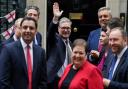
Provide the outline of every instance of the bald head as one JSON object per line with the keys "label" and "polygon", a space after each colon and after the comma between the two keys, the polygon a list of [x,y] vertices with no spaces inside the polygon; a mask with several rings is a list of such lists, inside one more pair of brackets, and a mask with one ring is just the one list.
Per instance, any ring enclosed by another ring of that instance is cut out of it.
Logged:
{"label": "bald head", "polygon": [[18,18],[15,22],[15,30],[14,28],[15,36],[18,38],[20,38],[21,35],[20,30],[20,24],[23,18]]}

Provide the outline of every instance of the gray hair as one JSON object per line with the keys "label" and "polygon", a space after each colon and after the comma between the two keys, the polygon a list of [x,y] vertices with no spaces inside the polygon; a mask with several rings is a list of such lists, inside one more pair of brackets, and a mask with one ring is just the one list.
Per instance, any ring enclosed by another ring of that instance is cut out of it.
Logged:
{"label": "gray hair", "polygon": [[116,27],[112,29],[110,33],[113,31],[118,30],[121,32],[123,38],[127,37],[127,33],[126,30],[121,27]]}
{"label": "gray hair", "polygon": [[98,13],[102,11],[107,10],[112,17],[111,10],[109,7],[101,7],[100,9],[99,7]]}
{"label": "gray hair", "polygon": [[60,25],[61,24],[66,22],[71,24],[72,26],[72,23],[70,19],[66,17],[62,17],[59,21],[59,27]]}
{"label": "gray hair", "polygon": [[33,9],[37,11],[38,13],[38,17],[40,14],[40,9],[36,6],[27,6],[25,10],[25,15],[27,15],[28,10]]}

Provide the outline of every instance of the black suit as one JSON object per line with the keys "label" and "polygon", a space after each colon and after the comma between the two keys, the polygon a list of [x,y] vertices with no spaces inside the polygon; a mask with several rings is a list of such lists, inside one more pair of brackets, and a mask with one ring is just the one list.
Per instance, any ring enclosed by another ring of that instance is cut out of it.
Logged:
{"label": "black suit", "polygon": [[63,40],[62,39],[59,34],[56,33],[56,31],[58,27],[58,25],[56,24],[51,23],[48,30],[47,39],[47,69],[48,83],[50,83],[54,82],[55,79],[57,75],[57,73],[64,63],[66,54],[66,47]]}
{"label": "black suit", "polygon": [[[6,45],[5,48],[4,47],[0,56],[0,89],[27,89],[28,85],[28,75],[26,61],[22,45],[21,44],[20,39],[19,41],[13,42],[9,44]],[[47,79],[46,74],[46,66],[45,53],[43,48],[42,50],[42,48],[38,46],[33,44],[33,64],[32,81],[32,89],[47,89],[46,82],[47,82],[46,77]]]}
{"label": "black suit", "polygon": [[[116,69],[112,79],[108,88],[106,89],[128,89],[128,47],[127,49],[121,58],[119,63]],[[106,78],[108,78],[110,66],[112,61],[113,56],[112,54],[109,58],[108,60],[107,58],[105,65],[104,64],[103,76]]]}

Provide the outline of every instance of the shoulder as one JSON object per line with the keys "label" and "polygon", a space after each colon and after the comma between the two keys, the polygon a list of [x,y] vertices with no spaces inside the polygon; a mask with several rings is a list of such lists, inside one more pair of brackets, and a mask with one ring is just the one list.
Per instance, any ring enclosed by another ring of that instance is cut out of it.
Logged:
{"label": "shoulder", "polygon": [[100,32],[101,28],[98,28],[94,30],[89,33],[96,33]]}
{"label": "shoulder", "polygon": [[42,39],[42,36],[40,32],[37,32],[36,35],[37,40],[38,39]]}
{"label": "shoulder", "polygon": [[20,43],[19,41],[13,41],[13,42],[6,44],[5,45],[6,48],[13,48],[21,44]]}
{"label": "shoulder", "polygon": [[100,74],[100,70],[94,65],[89,62],[88,61],[87,59],[84,64],[84,70],[87,71],[88,69],[88,73],[92,73],[92,74],[96,72],[99,72]]}
{"label": "shoulder", "polygon": [[2,44],[6,45],[7,44],[13,42],[15,40],[13,38],[9,38],[9,39],[2,42]]}
{"label": "shoulder", "polygon": [[[14,41],[14,42],[9,43],[5,45],[4,46],[2,49],[2,51],[5,55],[5,53],[8,54],[14,54],[14,51],[15,53],[18,48],[19,42]],[[20,50],[20,49],[19,48],[19,50]]]}
{"label": "shoulder", "polygon": [[45,52],[45,49],[41,47],[38,45],[33,44],[33,49],[39,52],[42,51],[40,52]]}
{"label": "shoulder", "polygon": [[41,33],[39,32],[37,32],[36,35],[41,35]]}

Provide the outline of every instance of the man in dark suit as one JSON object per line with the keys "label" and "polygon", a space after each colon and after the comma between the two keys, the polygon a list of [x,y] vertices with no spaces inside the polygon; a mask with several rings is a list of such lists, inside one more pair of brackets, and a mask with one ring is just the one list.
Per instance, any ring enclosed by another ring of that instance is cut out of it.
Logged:
{"label": "man in dark suit", "polygon": [[[71,33],[71,25],[72,23],[68,18],[64,17],[59,20],[60,15],[61,16],[63,11],[61,11],[60,12],[58,3],[54,3],[53,8],[53,12],[54,16],[52,21],[49,27],[47,37],[47,69],[48,85],[48,89],[57,89],[58,85],[58,82],[60,78],[63,73],[65,68],[68,64],[68,63],[70,60],[69,58],[68,60],[67,54],[68,54],[65,41],[69,42],[68,45],[71,52],[71,48],[70,44],[71,42],[69,41],[69,37]],[[58,33],[56,32],[58,29]]]}
{"label": "man in dark suit", "polygon": [[[126,44],[126,33],[123,28],[119,27],[115,27],[117,28],[113,28],[110,33],[109,38],[109,44],[113,53],[113,55],[110,55],[108,63],[105,64],[107,65],[104,65],[103,76],[104,74],[104,80],[103,78],[104,85],[106,89],[128,89],[128,48]],[[114,56],[116,56],[117,57],[115,63],[114,60]]]}
{"label": "man in dark suit", "polygon": [[37,45],[33,44],[33,40],[37,31],[37,23],[35,19],[28,17],[24,17],[20,25],[21,27],[21,37],[19,40],[6,45],[5,48],[4,47],[0,56],[0,89],[47,89],[47,88],[46,81],[47,83],[46,66],[45,53],[44,49]]}
{"label": "man in dark suit", "polygon": [[10,38],[0,43],[2,44],[0,45],[1,47],[0,52],[1,54],[1,51],[6,44],[16,41],[20,38],[21,35],[20,30],[20,24],[22,20],[22,18],[18,18],[15,22],[14,26],[13,30],[14,28],[14,32],[12,32]]}
{"label": "man in dark suit", "polygon": [[[106,28],[107,23],[112,17],[111,13],[110,8],[106,7],[101,7],[98,11],[98,15],[99,25],[102,27],[100,28],[99,28],[90,32],[87,42],[87,47],[88,45],[87,50],[88,48],[88,53],[89,53],[93,50],[99,51],[100,53],[101,46],[99,42],[101,41],[99,41],[100,35],[102,30],[106,32],[107,29]],[[95,62],[95,59],[90,59],[89,61],[93,63],[94,60]]]}
{"label": "man in dark suit", "polygon": [[[25,16],[34,18],[37,22],[38,22],[40,14],[40,11],[38,7],[36,6],[27,6],[27,8],[25,10]],[[42,46],[42,36],[40,32],[37,32],[34,40],[32,41],[37,45]]]}
{"label": "man in dark suit", "polygon": [[12,42],[17,41],[20,37],[21,36],[20,29],[20,24],[23,18],[18,18],[15,22],[14,27],[14,31],[9,39],[4,41],[2,44],[5,45]]}

